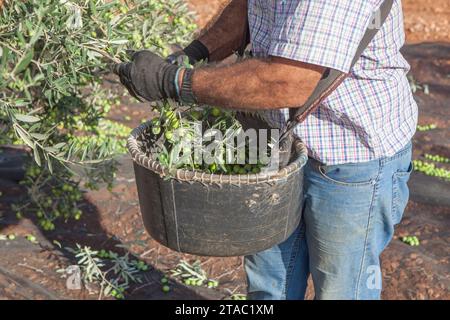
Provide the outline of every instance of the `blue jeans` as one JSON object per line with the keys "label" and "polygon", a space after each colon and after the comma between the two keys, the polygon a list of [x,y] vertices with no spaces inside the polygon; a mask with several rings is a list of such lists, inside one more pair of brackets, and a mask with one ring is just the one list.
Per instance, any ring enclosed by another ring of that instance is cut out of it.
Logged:
{"label": "blue jeans", "polygon": [[411,156],[411,143],[393,156],[363,163],[352,163],[340,165],[324,166],[311,158],[305,168],[305,179],[303,219],[296,231],[284,242],[270,249],[245,257],[245,267],[248,283],[249,299],[264,299],[289,300],[304,299],[308,277],[311,273],[316,299],[379,299],[381,291],[380,255],[392,238],[394,231],[394,226],[400,222],[409,197],[407,182],[412,171]]}

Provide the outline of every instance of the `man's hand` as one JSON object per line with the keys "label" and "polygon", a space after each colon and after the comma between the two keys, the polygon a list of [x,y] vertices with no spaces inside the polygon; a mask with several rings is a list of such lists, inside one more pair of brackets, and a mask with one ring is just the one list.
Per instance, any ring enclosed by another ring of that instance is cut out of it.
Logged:
{"label": "man's hand", "polygon": [[177,73],[178,67],[169,63],[157,55],[147,50],[142,50],[134,53],[131,58],[130,62],[118,64],[114,66],[114,71],[120,78],[121,83],[127,88],[131,95],[142,101],[141,98],[148,101],[154,101],[171,98],[178,99],[175,84],[175,78]]}

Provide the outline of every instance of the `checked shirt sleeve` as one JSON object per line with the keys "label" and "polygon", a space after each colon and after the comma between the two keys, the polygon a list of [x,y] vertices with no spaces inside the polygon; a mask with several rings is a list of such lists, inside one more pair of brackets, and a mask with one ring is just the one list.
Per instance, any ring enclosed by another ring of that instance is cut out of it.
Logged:
{"label": "checked shirt sleeve", "polygon": [[374,12],[381,5],[381,0],[283,0],[275,1],[276,5],[270,42],[269,55],[285,58],[336,69],[346,73],[350,71],[352,59],[363,36],[372,19]]}

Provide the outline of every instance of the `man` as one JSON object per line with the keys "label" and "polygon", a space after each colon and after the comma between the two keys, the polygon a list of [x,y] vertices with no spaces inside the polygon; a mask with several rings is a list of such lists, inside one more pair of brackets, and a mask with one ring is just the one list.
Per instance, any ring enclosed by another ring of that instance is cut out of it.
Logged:
{"label": "man", "polygon": [[[382,0],[232,0],[206,32],[184,50],[170,57],[167,61],[147,51],[142,51],[135,54],[131,63],[122,64],[117,67],[121,80],[132,94],[150,101],[166,98],[174,98],[185,103],[199,103],[231,108],[257,109],[273,127],[283,127],[288,119],[288,107],[300,107],[309,96],[327,67],[351,74],[295,131],[308,147],[310,159],[305,169],[305,200],[302,223],[287,241],[268,250],[245,257],[249,297],[255,299],[304,299],[307,279],[311,273],[316,299],[379,299],[381,290],[380,255],[392,238],[394,227],[400,221],[408,199],[407,181],[411,170],[411,139],[416,129],[417,111],[406,76],[409,66],[399,51],[404,42],[401,0],[396,0],[387,20],[354,67],[349,70],[357,47]],[[237,63],[188,70],[171,63],[180,55],[186,55],[193,62],[203,59],[219,61],[238,49],[245,40],[247,21],[254,57]]]}

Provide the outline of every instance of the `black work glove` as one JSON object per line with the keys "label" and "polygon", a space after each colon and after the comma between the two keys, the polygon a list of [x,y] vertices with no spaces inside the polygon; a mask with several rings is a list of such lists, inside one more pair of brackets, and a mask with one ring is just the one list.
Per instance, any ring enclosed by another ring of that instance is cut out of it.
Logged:
{"label": "black work glove", "polygon": [[130,62],[116,64],[113,69],[114,73],[118,75],[122,84],[126,87],[131,95],[141,101],[141,98],[148,101],[155,101],[169,98],[174,99],[178,99],[175,84],[175,78],[179,67],[169,63],[157,55],[147,50],[144,50],[133,53]]}
{"label": "black work glove", "polygon": [[209,51],[207,47],[203,43],[198,40],[195,40],[185,48],[170,55],[166,59],[169,63],[177,65],[183,65],[185,57],[187,57],[191,65],[195,65],[198,61],[209,59]]}

